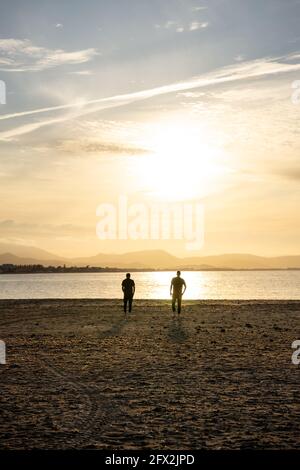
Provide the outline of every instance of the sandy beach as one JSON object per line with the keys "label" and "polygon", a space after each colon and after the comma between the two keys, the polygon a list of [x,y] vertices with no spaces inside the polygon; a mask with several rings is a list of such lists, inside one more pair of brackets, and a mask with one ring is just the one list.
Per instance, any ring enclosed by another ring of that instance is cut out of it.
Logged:
{"label": "sandy beach", "polygon": [[299,339],[300,301],[185,301],[181,319],[173,318],[169,301],[135,301],[133,313],[125,319],[122,310],[122,302],[117,300],[2,300],[1,304],[0,339],[5,341],[7,349],[7,365],[0,365],[1,394],[0,449],[242,449],[299,449],[300,396],[299,391],[300,366],[292,365],[292,341]]}

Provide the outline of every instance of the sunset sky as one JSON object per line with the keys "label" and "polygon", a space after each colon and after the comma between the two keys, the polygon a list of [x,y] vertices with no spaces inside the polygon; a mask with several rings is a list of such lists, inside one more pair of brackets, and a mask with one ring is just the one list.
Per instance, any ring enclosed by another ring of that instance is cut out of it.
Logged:
{"label": "sunset sky", "polygon": [[66,256],[78,256],[145,249],[164,249],[180,256],[187,256],[184,240],[99,240],[96,235],[96,210],[100,203],[117,203],[119,196],[127,196],[129,201],[148,205],[152,203],[199,202],[204,206],[204,246],[195,255],[242,252],[264,255],[300,254],[299,184],[300,180],[300,98],[295,100],[297,81],[300,89],[300,1],[294,0],[82,0],[11,0],[1,5],[0,28],[0,79],[6,83],[6,104],[0,104],[0,241],[35,246]]}

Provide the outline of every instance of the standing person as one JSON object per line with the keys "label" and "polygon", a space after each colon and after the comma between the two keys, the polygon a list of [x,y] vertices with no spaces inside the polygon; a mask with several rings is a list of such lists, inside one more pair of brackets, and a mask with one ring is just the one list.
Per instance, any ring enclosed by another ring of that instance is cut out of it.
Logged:
{"label": "standing person", "polygon": [[177,276],[172,279],[170,287],[170,295],[172,295],[172,311],[175,312],[176,308],[176,300],[177,302],[177,311],[179,315],[181,311],[181,306],[182,296],[186,290],[186,284],[184,280],[180,277],[182,272],[178,271],[177,272]]}
{"label": "standing person", "polygon": [[132,304],[133,298],[135,291],[135,284],[131,277],[130,273],[126,273],[126,277],[122,282],[122,290],[124,294],[124,312],[126,315],[127,311],[127,304],[128,302],[129,309],[129,313],[131,312],[132,308]]}

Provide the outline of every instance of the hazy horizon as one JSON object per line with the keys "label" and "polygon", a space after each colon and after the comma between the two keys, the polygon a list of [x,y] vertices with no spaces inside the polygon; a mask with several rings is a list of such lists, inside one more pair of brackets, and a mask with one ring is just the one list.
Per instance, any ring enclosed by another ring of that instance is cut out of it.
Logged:
{"label": "hazy horizon", "polygon": [[35,250],[35,249],[47,252],[50,255],[56,256],[67,259],[86,258],[95,256],[99,254],[108,255],[119,256],[127,254],[133,254],[141,252],[150,252],[154,251],[158,252],[162,252],[172,256],[184,259],[185,258],[200,258],[205,257],[238,255],[247,256],[253,256],[270,258],[279,257],[300,256],[300,252],[293,254],[273,254],[267,255],[251,252],[245,253],[247,252],[230,251],[232,252],[219,252],[203,253],[186,252],[185,255],[179,255],[176,253],[172,253],[170,250],[157,248],[142,249],[138,249],[126,251],[117,251],[113,252],[99,251],[95,251],[88,253],[85,255],[77,255],[77,254],[73,256],[61,254],[58,252],[53,252],[44,248],[40,246],[32,245],[9,243],[4,243],[0,241],[0,255],[11,251],[13,255],[16,250],[24,248],[30,250],[30,249]]}
{"label": "hazy horizon", "polygon": [[[185,272],[191,270],[279,270],[300,269],[300,255],[292,255],[269,257],[263,257],[250,253],[215,253],[211,255],[203,256],[197,256],[197,255],[184,257],[176,256],[169,252],[164,250],[138,250],[121,253],[94,253],[89,256],[81,257],[62,257],[55,253],[46,251],[36,247],[31,247],[19,245],[6,244],[0,243],[0,265],[8,265],[12,264],[16,266],[14,273],[26,273],[35,272],[35,270],[25,269],[24,266],[43,265],[47,271],[49,266],[60,266],[64,265],[68,268],[83,267],[106,267],[110,269],[143,270],[175,270],[179,269]],[[6,272],[5,268],[2,272],[2,274]]]}
{"label": "hazy horizon", "polygon": [[8,250],[2,249],[3,244],[10,246],[13,253],[13,248],[18,248],[23,247],[42,250],[59,257],[68,259],[81,258],[86,258],[98,255],[98,254],[111,255],[120,255],[140,252],[141,251],[162,251],[171,255],[172,256],[180,258],[207,257],[213,256],[232,255],[245,255],[263,257],[269,258],[276,257],[300,256],[300,250],[293,253],[289,253],[288,250],[281,253],[273,253],[267,254],[256,252],[246,252],[236,251],[233,249],[230,251],[207,251],[202,250],[198,252],[189,251],[177,253],[176,250],[172,251],[165,248],[156,247],[152,248],[141,248],[128,250],[124,249],[122,250],[108,251],[99,249],[80,252],[75,250],[73,255],[58,248],[57,250],[51,250],[41,245],[33,245],[4,242],[0,241],[0,255],[10,251],[9,247]]}

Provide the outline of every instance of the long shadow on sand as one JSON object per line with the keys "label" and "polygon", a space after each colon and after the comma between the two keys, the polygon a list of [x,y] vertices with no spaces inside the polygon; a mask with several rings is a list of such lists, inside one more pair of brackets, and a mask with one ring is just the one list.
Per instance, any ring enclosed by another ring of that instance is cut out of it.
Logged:
{"label": "long shadow on sand", "polygon": [[170,340],[177,343],[181,343],[185,342],[189,338],[189,334],[185,327],[184,326],[182,318],[174,318],[169,325],[168,332],[168,336]]}
{"label": "long shadow on sand", "polygon": [[100,339],[104,339],[108,337],[117,336],[122,331],[124,327],[127,323],[128,322],[127,318],[122,318],[114,324],[107,330],[103,331],[104,332],[99,333],[98,338]]}

